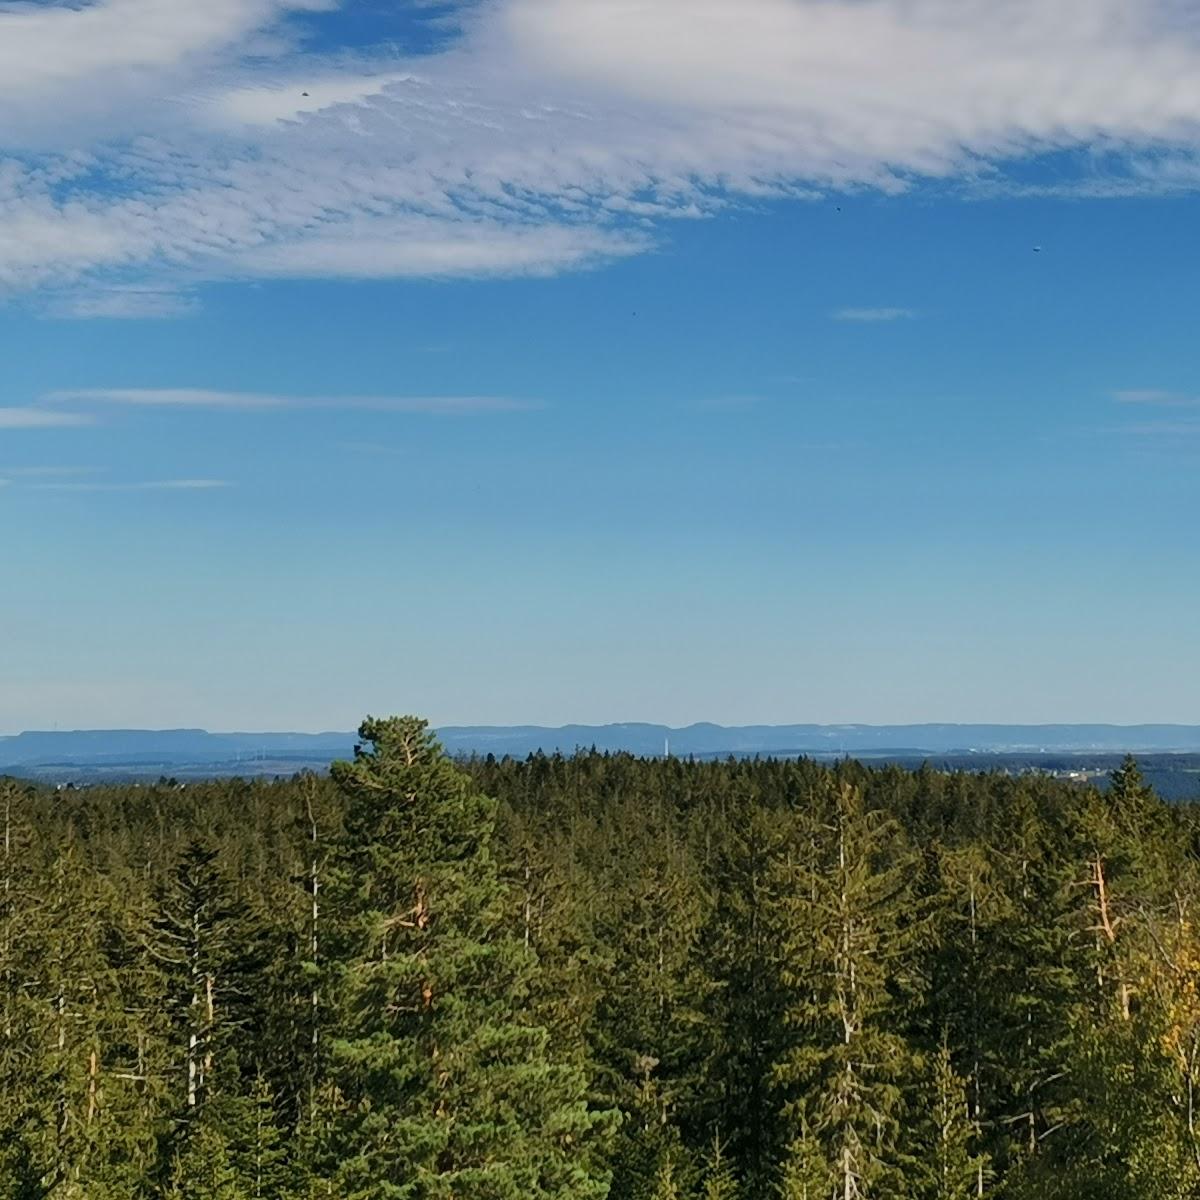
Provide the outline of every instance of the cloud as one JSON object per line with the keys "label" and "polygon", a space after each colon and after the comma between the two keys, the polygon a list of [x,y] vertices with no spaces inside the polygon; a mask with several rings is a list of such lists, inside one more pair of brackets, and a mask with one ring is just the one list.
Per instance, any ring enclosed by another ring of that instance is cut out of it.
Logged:
{"label": "cloud", "polygon": [[[304,396],[266,393],[179,388],[167,389],[97,389],[58,390],[41,398],[47,403],[98,404],[153,408],[196,409],[239,411],[262,411],[326,409],[437,415],[464,415],[529,411],[539,406],[531,402],[500,396],[473,395],[445,396]],[[45,409],[27,410],[40,413]]]}
{"label": "cloud", "polygon": [[644,235],[561,225],[509,228],[494,220],[465,225],[423,219],[358,221],[329,235],[306,237],[248,252],[241,260],[242,269],[256,275],[277,276],[376,279],[403,277],[440,278],[553,274],[563,270],[594,265],[639,252],[648,244]]}
{"label": "cloud", "polygon": [[219,94],[209,102],[208,116],[218,125],[268,126],[285,121],[296,121],[342,105],[361,105],[378,96],[391,84],[414,81],[414,76],[408,73],[387,72],[376,75],[341,72],[313,77],[308,72],[267,84],[241,87]]}
{"label": "cloud", "polygon": [[747,199],[812,196],[828,189],[1028,188],[1011,168],[1050,151],[1060,153],[1054,189],[1097,195],[1193,190],[1200,185],[1200,23],[1183,0],[574,0],[496,0],[464,10],[460,33],[429,54],[401,56],[387,43],[312,51],[303,37],[304,16],[324,0],[92,0],[70,5],[0,2],[0,291],[52,290],[79,316],[176,315],[188,302],[139,288],[142,277],[187,288],[208,280],[287,276],[353,278],[539,275],[594,266],[655,247],[670,220],[708,215]]}
{"label": "cloud", "polygon": [[175,288],[127,285],[114,285],[109,287],[94,288],[53,297],[47,304],[46,315],[56,318],[85,320],[96,319],[131,320],[179,318],[197,311],[198,305],[194,296]]}
{"label": "cloud", "polygon": [[22,467],[11,467],[2,469],[3,474],[11,479],[18,478],[48,478],[87,475],[97,473],[100,468],[81,466],[24,466]]}
{"label": "cloud", "polygon": [[912,319],[916,317],[916,312],[912,309],[897,307],[880,307],[878,308],[845,308],[834,311],[831,315],[834,320],[842,321],[870,323],[875,322],[890,322],[907,319]]}
{"label": "cloud", "polygon": [[1200,397],[1161,390],[1148,389],[1144,390],[1127,390],[1115,392],[1113,398],[1122,404],[1169,408],[1189,408],[1200,407]]}
{"label": "cloud", "polygon": [[305,0],[210,0],[192,4],[169,0],[95,0],[77,5],[7,2],[0,10],[0,110],[10,137],[80,121],[91,128],[122,127],[137,105],[169,95],[180,82],[228,61],[229,56],[271,52],[271,41],[263,36],[287,12],[328,6]]}
{"label": "cloud", "polygon": [[1174,438],[1200,436],[1200,420],[1190,421],[1168,421],[1164,420],[1133,424],[1112,430],[1114,434],[1156,438]]}
{"label": "cloud", "polygon": [[27,407],[0,407],[0,430],[38,429],[81,426],[93,424],[93,418],[88,414],[54,411],[43,408]]}
{"label": "cloud", "polygon": [[184,478],[119,482],[87,478],[101,473],[102,468],[83,466],[28,466],[0,469],[0,486],[9,486],[38,491],[81,492],[200,491],[222,489],[232,486],[227,480],[206,478]]}
{"label": "cloud", "polygon": [[953,173],[979,157],[1003,158],[1108,139],[1188,139],[1200,114],[1196,29],[1185,7],[1170,0],[831,0],[609,0],[514,0],[500,7],[501,22],[514,43],[546,71],[653,104],[707,116],[743,136],[729,156],[766,157],[811,177],[871,179],[875,172]]}
{"label": "cloud", "polygon": [[98,492],[190,491],[206,491],[224,489],[232,486],[228,481],[217,479],[175,479],[118,483],[70,482],[58,482],[30,485],[38,490],[49,491]]}

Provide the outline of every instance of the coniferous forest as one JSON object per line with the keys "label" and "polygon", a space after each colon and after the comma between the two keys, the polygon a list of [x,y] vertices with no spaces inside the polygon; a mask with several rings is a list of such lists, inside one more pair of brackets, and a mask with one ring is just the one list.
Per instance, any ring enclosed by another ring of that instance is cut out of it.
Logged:
{"label": "coniferous forest", "polygon": [[0,781],[0,1195],[20,1200],[845,1200],[858,1198],[1156,1200],[1200,1196],[1200,823],[1193,806],[1164,806],[1127,761],[1104,791],[1051,779],[778,760],[703,762],[593,754],[452,763],[417,719],[366,721],[356,761],[288,781],[108,786],[58,792]]}

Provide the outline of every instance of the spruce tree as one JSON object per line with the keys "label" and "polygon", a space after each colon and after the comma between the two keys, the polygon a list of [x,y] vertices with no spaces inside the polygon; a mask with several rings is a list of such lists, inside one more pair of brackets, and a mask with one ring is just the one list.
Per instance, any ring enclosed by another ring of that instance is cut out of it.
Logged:
{"label": "spruce tree", "polygon": [[1059,1172],[1081,1114],[1070,1070],[1072,1051],[1080,1021],[1087,1019],[1082,1004],[1086,972],[1080,928],[1080,908],[1087,900],[1078,883],[1068,835],[1048,806],[1043,781],[1022,781],[1011,798],[1003,840],[993,848],[998,912],[981,931],[983,960],[987,963],[986,984],[980,991],[984,1037],[984,1086],[992,1105],[985,1114],[990,1135],[987,1149],[997,1169],[1006,1174],[1005,1188],[1017,1195],[1037,1195]]}
{"label": "spruce tree", "polygon": [[[660,798],[657,804],[629,803],[617,806],[611,834],[613,838],[602,884],[607,899],[593,924],[610,967],[592,1021],[591,1046],[603,1095],[624,1111],[623,1141],[646,1139],[649,1154],[660,1154],[663,1126],[671,1126],[682,1140],[681,1148],[671,1150],[673,1176],[697,1166],[710,1134],[705,1119],[711,1111],[712,1067],[716,1036],[709,1012],[713,981],[701,954],[701,935],[707,921],[710,898],[683,837]],[[639,1168],[644,1155],[627,1145],[614,1163],[613,1195],[618,1200],[634,1194],[639,1184],[627,1167]]]}
{"label": "spruce tree", "polygon": [[970,1200],[978,1195],[987,1174],[985,1158],[977,1151],[977,1128],[970,1111],[966,1081],[955,1072],[948,1042],[943,1040],[932,1058],[926,1092],[924,1123],[928,1133],[910,1170],[918,1182],[913,1192],[926,1200]]}
{"label": "spruce tree", "polygon": [[915,934],[911,859],[893,822],[866,809],[861,791],[842,782],[823,809],[799,815],[792,861],[783,865],[778,886],[783,982],[792,994],[784,1016],[794,1039],[775,1071],[788,1099],[785,1111],[797,1132],[785,1169],[785,1187],[789,1198],[813,1189],[814,1200],[830,1187],[840,1200],[894,1196],[903,1186],[905,1100],[917,1077],[915,1056],[903,1033],[902,1005],[906,966]]}
{"label": "spruce tree", "polygon": [[248,1091],[219,1102],[215,1107],[228,1143],[228,1157],[238,1182],[239,1196],[249,1200],[289,1200],[298,1194],[298,1187],[303,1181],[303,1173],[290,1154],[278,1117],[276,1099],[265,1076],[260,1073],[253,1080]]}
{"label": "spruce tree", "polygon": [[783,1010],[788,995],[780,980],[778,901],[772,891],[779,878],[778,864],[787,825],[786,817],[759,804],[746,804],[715,830],[716,852],[708,868],[719,891],[719,901],[705,931],[704,955],[716,985],[709,989],[706,999],[718,1046],[709,1067],[718,1101],[711,1119],[717,1128],[723,1163],[735,1166],[750,1195],[766,1194],[789,1136],[780,1118],[772,1068],[783,1052],[788,1039]]}
{"label": "spruce tree", "polygon": [[742,1191],[730,1160],[724,1149],[719,1137],[714,1139],[711,1150],[705,1159],[699,1200],[739,1200]]}
{"label": "spruce tree", "polygon": [[45,1008],[39,998],[43,956],[54,943],[55,932],[46,919],[39,850],[30,813],[32,800],[27,790],[14,782],[0,779],[0,1189],[22,1200],[42,1197],[54,1163],[54,1138],[47,1104],[54,1092],[45,1039]]}
{"label": "spruce tree", "polygon": [[476,792],[469,777],[446,758],[424,721],[412,717],[364,721],[354,761],[335,764],[333,776],[348,800],[338,899],[342,926],[341,1030],[333,1045],[338,1082],[348,1107],[336,1188],[343,1200],[436,1200],[470,1196],[474,1200],[601,1200],[608,1183],[595,1165],[591,1141],[608,1119],[588,1109],[585,1078],[576,1066],[551,1060],[546,1032],[522,1018],[535,959],[506,926],[506,897],[491,850],[496,803]]}
{"label": "spruce tree", "polygon": [[193,1123],[176,1145],[171,1158],[168,1181],[164,1193],[165,1200],[244,1200],[250,1194],[242,1188],[231,1155],[228,1139],[218,1125],[206,1116]]}

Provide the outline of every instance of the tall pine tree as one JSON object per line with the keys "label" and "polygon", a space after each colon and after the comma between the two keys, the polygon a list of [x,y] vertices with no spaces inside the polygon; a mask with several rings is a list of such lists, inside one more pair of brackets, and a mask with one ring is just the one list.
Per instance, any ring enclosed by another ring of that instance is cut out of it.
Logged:
{"label": "tall pine tree", "polygon": [[346,832],[337,896],[343,943],[340,1007],[341,1031],[333,1046],[339,1085],[348,1109],[343,1131],[344,1153],[336,1184],[344,1200],[602,1200],[608,1183],[596,1166],[591,1143],[608,1118],[588,1109],[585,1077],[575,1065],[551,1061],[546,1031],[522,1019],[534,958],[507,926],[504,887],[490,851],[496,804],[476,792],[469,777],[448,760],[423,721],[413,718],[365,721],[354,761],[335,764],[333,776],[347,797]]}

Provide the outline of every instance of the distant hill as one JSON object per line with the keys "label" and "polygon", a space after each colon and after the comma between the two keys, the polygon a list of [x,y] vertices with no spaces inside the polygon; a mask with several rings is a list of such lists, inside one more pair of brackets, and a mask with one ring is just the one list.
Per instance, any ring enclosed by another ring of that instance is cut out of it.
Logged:
{"label": "distant hill", "polygon": [[[1200,751],[1200,725],[975,725],[933,724],[884,726],[862,725],[795,725],[727,727],[705,723],[679,728],[651,724],[627,723],[606,725],[444,727],[438,732],[449,752],[524,756],[538,750],[569,753],[581,747],[656,756],[667,748],[676,755],[779,754],[878,756],[1079,753],[1159,753]],[[306,765],[322,766],[352,753],[356,735],[348,732],[304,733],[213,733],[197,729],[156,730],[33,731],[0,738],[0,769],[23,773],[48,767],[161,769],[194,768],[193,773],[220,767],[219,773],[296,770]]]}
{"label": "distant hill", "polygon": [[631,723],[599,726],[570,725],[555,729],[535,726],[447,727],[439,731],[444,744],[452,751],[523,755],[539,750],[570,752],[582,746],[652,755],[663,753],[667,743],[673,754],[812,754],[829,755],[1090,752],[1167,752],[1200,750],[1200,726],[1170,725],[984,725],[931,724],[886,726],[870,725],[772,725],[727,727],[703,722],[678,729],[660,725]]}
{"label": "distant hill", "polygon": [[31,731],[0,739],[0,769],[53,764],[88,765],[121,764],[196,764],[250,761],[256,758],[297,758],[327,762],[352,753],[355,740],[353,733],[212,733],[197,729],[169,730]]}

